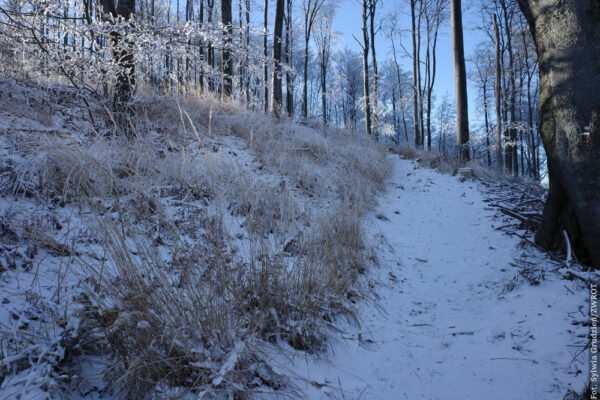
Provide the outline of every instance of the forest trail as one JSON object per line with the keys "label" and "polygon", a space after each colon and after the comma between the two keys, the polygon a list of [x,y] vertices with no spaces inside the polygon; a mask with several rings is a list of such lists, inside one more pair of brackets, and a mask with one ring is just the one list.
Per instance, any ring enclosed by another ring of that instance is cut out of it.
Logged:
{"label": "forest trail", "polygon": [[[481,186],[475,181],[460,182],[459,178],[418,167],[416,163],[394,156],[394,173],[370,226],[379,244],[379,266],[366,276],[374,292],[375,302],[357,305],[362,326],[344,325],[340,341],[333,345],[332,353],[319,359],[308,356],[295,357],[292,371],[306,381],[301,388],[309,399],[533,399],[560,399],[570,387],[580,391],[586,379],[584,374],[587,355],[576,356],[587,329],[571,322],[586,320],[586,290],[575,290],[576,282],[564,281],[550,271],[557,267],[535,249],[520,247],[520,239],[494,230],[503,222],[485,202]],[[539,285],[531,286],[510,264],[516,257],[537,264],[545,276]]]}

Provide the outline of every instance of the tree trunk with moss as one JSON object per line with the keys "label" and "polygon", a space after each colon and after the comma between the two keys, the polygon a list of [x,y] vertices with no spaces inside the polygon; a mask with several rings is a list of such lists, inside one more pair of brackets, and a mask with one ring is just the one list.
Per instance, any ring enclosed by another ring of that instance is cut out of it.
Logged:
{"label": "tree trunk with moss", "polygon": [[600,12],[600,0],[519,0],[519,4],[527,19],[536,45],[539,60],[540,88],[539,110],[542,141],[547,154],[550,188],[544,211],[541,225],[536,235],[536,242],[548,250],[558,245],[563,229],[567,232],[575,255],[581,260],[591,262],[594,267],[600,267]]}

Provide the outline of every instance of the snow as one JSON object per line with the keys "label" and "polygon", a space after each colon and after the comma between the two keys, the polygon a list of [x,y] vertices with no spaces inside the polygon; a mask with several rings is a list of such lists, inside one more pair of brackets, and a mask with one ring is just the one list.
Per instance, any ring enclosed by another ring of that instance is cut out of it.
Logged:
{"label": "snow", "polygon": [[[311,399],[500,399],[561,398],[570,388],[580,392],[587,377],[587,353],[581,351],[588,341],[588,290],[579,279],[563,280],[562,275],[584,276],[576,264],[558,265],[544,254],[493,227],[506,223],[484,200],[489,196],[477,181],[441,174],[395,156],[389,156],[395,170],[384,194],[378,197],[379,206],[367,217],[366,228],[375,247],[377,262],[361,279],[361,285],[371,289],[370,299],[359,299],[355,306],[361,325],[335,320],[327,353],[314,354],[291,349],[283,344],[257,344],[240,339],[221,365],[206,365],[216,369],[211,385],[229,384],[225,377],[252,346],[264,346],[264,358],[275,372],[289,377],[288,393],[265,387],[268,399],[280,394]],[[64,355],[61,338],[75,337],[81,326],[76,311],[81,307],[76,298],[89,281],[71,255],[57,254],[51,245],[36,245],[23,227],[31,224],[59,243],[68,243],[85,257],[100,260],[104,252],[88,232],[87,212],[69,204],[63,206],[41,203],[39,199],[7,193],[0,197],[0,225],[15,230],[13,239],[8,229],[0,242],[0,327],[4,338],[12,338],[19,348],[2,348],[1,369],[25,355],[31,367],[4,378],[0,385],[0,399],[24,398],[111,398],[104,372],[111,364],[110,355],[99,352],[76,358],[73,373],[54,369]],[[325,191],[309,197],[293,184],[295,179],[275,169],[263,168],[249,144],[240,138],[224,135],[207,140],[207,146],[192,141],[185,149],[184,163],[204,162],[213,168],[180,169],[207,174],[206,180],[220,192],[214,201],[180,199],[161,194],[163,213],[189,227],[190,236],[198,233],[197,211],[204,207],[217,215],[233,201],[242,203],[250,198],[265,207],[279,206],[292,222],[286,235],[267,235],[264,244],[279,250],[301,232],[302,215],[327,211],[333,201]],[[23,133],[43,131],[44,124],[10,110],[0,111],[0,164],[23,166],[39,144]],[[223,222],[244,261],[254,256],[240,215],[224,213]],[[305,159],[292,160],[298,176],[304,178],[306,168],[318,168],[319,179],[327,180],[339,173],[332,165],[305,165]],[[519,275],[518,259],[537,264],[540,284],[534,287]],[[157,397],[196,398],[194,394],[161,382],[154,392]],[[58,373],[68,374],[73,392],[66,395],[64,386],[57,385]],[[329,151],[316,135],[311,146],[319,154]],[[56,325],[62,315],[70,315],[66,329]],[[169,244],[160,244],[157,250],[167,259]],[[150,323],[144,319],[135,322],[142,331]],[[272,152],[273,159],[288,157],[287,153]],[[158,227],[152,237],[158,244],[160,237]],[[237,178],[246,184],[225,182]],[[49,124],[58,129],[63,120]],[[272,376],[266,369],[259,377]],[[73,133],[66,122],[63,128]]]}
{"label": "snow", "polygon": [[[380,206],[369,222],[372,234],[379,242],[379,264],[367,278],[374,289],[375,302],[358,304],[361,326],[340,325],[344,332],[327,357],[294,353],[292,365],[286,359],[274,357],[279,366],[275,371],[294,376],[308,399],[499,399],[562,398],[568,389],[581,390],[587,377],[586,355],[580,351],[587,341],[587,329],[571,322],[587,320],[587,290],[576,281],[561,280],[547,256],[534,249],[521,246],[519,238],[510,236],[493,229],[497,216],[484,202],[485,194],[475,181],[460,182],[458,178],[418,167],[414,162],[393,157],[395,171],[388,190],[380,199]],[[510,264],[518,257],[537,264],[545,272],[539,286],[529,286]]]}

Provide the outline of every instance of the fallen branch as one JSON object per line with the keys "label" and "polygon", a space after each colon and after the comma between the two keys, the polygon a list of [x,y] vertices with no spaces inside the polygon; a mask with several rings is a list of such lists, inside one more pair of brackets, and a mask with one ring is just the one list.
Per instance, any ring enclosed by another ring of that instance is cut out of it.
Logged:
{"label": "fallen branch", "polygon": [[527,225],[533,229],[537,229],[539,226],[539,222],[529,217],[524,216],[516,212],[505,207],[500,205],[496,205],[497,208],[503,213],[509,216],[518,220]]}

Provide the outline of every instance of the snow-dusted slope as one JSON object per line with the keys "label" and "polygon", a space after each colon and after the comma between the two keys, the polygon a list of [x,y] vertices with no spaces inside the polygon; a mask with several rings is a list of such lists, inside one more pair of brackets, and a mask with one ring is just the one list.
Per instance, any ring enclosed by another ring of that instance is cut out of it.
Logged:
{"label": "snow-dusted slope", "polygon": [[[379,259],[381,266],[368,276],[374,289],[376,306],[369,304],[360,305],[361,327],[344,326],[343,340],[333,346],[333,354],[318,360],[310,356],[297,356],[291,369],[305,382],[302,389],[310,399],[332,398],[347,399],[560,399],[569,388],[581,390],[587,377],[587,353],[578,354],[586,342],[587,328],[573,323],[587,320],[587,290],[578,282],[561,280],[555,271],[558,266],[536,250],[520,244],[521,240],[494,230],[503,223],[485,203],[481,185],[473,181],[460,182],[458,178],[417,167],[415,163],[394,156],[395,170],[388,191],[381,199],[378,214],[371,219],[376,240],[381,240]],[[525,260],[544,270],[540,285],[533,286],[519,276],[514,260]]]}

